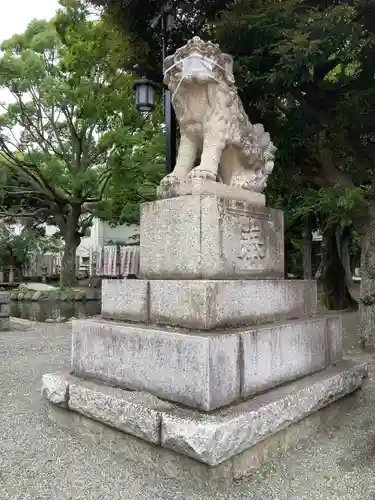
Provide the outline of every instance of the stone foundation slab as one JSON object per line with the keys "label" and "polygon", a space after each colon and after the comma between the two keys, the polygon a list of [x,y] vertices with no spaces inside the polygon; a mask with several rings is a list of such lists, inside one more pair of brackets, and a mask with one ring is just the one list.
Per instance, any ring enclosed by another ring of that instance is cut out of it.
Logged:
{"label": "stone foundation slab", "polygon": [[[100,384],[89,384],[79,379],[68,378],[63,374],[59,375],[67,385],[65,406],[85,415],[134,435],[139,435],[139,427],[155,430],[155,423],[160,433],[160,443],[162,447],[170,449],[195,460],[211,467],[221,466],[221,472],[230,470],[235,479],[247,474],[262,462],[267,456],[268,449],[275,450],[280,440],[280,433],[334,402],[358,389],[367,375],[367,365],[344,361],[328,369],[253,398],[247,401],[207,415],[199,412],[169,405],[155,399],[150,400],[139,394],[105,387]],[[47,396],[53,392],[47,386],[52,377],[46,377],[43,381],[43,394]],[[291,439],[292,444],[299,439],[298,432]],[[77,399],[77,386],[81,392]]]}

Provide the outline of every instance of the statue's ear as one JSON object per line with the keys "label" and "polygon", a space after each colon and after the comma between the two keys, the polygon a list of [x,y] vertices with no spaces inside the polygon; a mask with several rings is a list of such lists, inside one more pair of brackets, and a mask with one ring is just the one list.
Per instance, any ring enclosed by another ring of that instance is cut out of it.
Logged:
{"label": "statue's ear", "polygon": [[174,55],[170,55],[164,59],[164,65],[163,69],[165,74],[165,71],[169,69],[174,63]]}
{"label": "statue's ear", "polygon": [[234,83],[233,66],[233,57],[229,54],[224,53],[223,55],[224,67],[226,71],[226,78],[229,84],[230,83]]}

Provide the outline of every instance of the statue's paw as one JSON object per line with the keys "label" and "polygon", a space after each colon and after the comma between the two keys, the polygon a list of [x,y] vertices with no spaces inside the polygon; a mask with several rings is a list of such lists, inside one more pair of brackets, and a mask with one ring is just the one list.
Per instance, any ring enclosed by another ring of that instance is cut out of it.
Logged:
{"label": "statue's paw", "polygon": [[175,175],[172,173],[164,177],[161,181],[158,188],[157,189],[157,197],[160,199],[166,198],[170,198],[173,194],[173,188],[180,183],[180,179]]}
{"label": "statue's paw", "polygon": [[261,193],[263,190],[265,186],[264,183],[245,181],[247,182],[242,183],[240,186],[242,189],[254,192]]}
{"label": "statue's paw", "polygon": [[200,167],[196,167],[189,173],[188,178],[189,180],[198,179],[210,180],[216,182],[217,180],[217,175],[214,174],[210,171],[204,169]]}
{"label": "statue's paw", "polygon": [[172,173],[167,175],[161,180],[160,185],[160,187],[168,187],[172,185],[176,184],[180,182],[180,180],[177,176]]}

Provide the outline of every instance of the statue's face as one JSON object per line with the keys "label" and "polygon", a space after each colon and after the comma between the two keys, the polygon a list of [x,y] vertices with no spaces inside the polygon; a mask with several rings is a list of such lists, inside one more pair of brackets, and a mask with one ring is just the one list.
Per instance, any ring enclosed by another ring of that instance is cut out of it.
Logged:
{"label": "statue's face", "polygon": [[231,56],[221,53],[219,49],[210,42],[206,43],[196,37],[185,46],[180,49],[172,56],[166,58],[164,67],[165,77],[165,82],[173,91],[180,85],[185,85],[191,83],[202,84],[215,81],[218,82],[225,81],[229,84],[234,83],[232,70],[233,62]]}

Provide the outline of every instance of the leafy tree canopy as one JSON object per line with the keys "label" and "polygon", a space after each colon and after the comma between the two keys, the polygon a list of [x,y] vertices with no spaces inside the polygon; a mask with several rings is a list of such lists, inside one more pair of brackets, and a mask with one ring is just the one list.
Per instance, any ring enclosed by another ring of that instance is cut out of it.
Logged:
{"label": "leafy tree canopy", "polygon": [[[136,137],[146,140],[150,120],[139,115],[133,104],[132,76],[124,69],[129,55],[127,38],[119,33],[103,19],[92,14],[81,0],[61,0],[61,8],[51,22],[34,20],[23,34],[16,35],[2,44],[3,53],[0,58],[0,88],[7,90],[8,100],[1,105],[0,126],[0,192],[2,196],[3,213],[37,218],[57,225],[65,242],[65,250],[62,268],[62,281],[67,285],[75,281],[75,252],[81,238],[103,200],[108,203],[110,186],[113,194],[120,186],[124,192],[136,193],[145,178],[141,163],[132,159]],[[121,180],[121,184],[113,184],[112,172],[118,172],[117,181]],[[147,167],[152,170],[152,163]]]}

